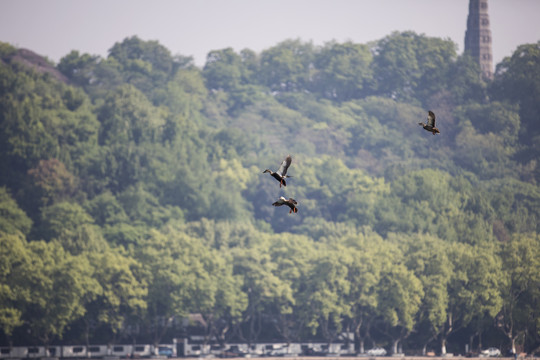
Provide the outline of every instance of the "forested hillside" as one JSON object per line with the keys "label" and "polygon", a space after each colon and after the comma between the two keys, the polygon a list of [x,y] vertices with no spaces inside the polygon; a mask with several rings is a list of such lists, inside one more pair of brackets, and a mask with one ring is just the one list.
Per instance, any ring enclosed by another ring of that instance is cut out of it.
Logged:
{"label": "forested hillside", "polygon": [[[403,31],[369,44],[331,42],[319,47],[293,38],[262,51],[224,49],[211,51],[202,70],[188,57],[174,54],[157,42],[131,37],[112,45],[107,58],[71,51],[56,65],[31,52],[0,42],[0,344],[163,342],[186,334],[184,317],[200,313],[206,324],[197,330],[224,343],[232,339],[252,343],[264,340],[297,341],[314,337],[334,342],[342,332],[354,332],[359,352],[378,344],[393,352],[418,353],[429,350],[463,353],[466,343],[474,350],[490,345],[532,353],[540,348],[540,71],[540,43],[523,45],[497,65],[494,80],[481,79],[478,65],[468,56],[458,55],[454,42]],[[276,170],[289,153],[293,158],[285,188],[262,170]],[[426,120],[428,109],[434,111],[441,134],[434,136],[417,125]],[[289,214],[288,208],[271,206],[280,195],[298,200],[298,213]]]}

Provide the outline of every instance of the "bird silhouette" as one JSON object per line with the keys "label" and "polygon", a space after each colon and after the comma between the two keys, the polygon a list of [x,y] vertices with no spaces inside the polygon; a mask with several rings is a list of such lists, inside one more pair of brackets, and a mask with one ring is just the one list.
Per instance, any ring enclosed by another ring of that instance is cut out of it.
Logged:
{"label": "bird silhouette", "polygon": [[291,155],[288,155],[279,168],[276,172],[274,172],[268,169],[264,170],[263,173],[270,173],[270,175],[278,181],[280,182],[280,188],[282,185],[286,187],[286,183],[285,179],[293,176],[287,175],[287,171],[290,165],[291,165],[292,159]]}
{"label": "bird silhouette", "polygon": [[422,126],[427,131],[432,132],[433,135],[440,133],[439,129],[435,127],[435,122],[436,118],[435,114],[431,111],[428,111],[428,114],[427,121],[425,124],[421,122],[417,124]]}
{"label": "bird silhouette", "polygon": [[289,214],[293,212],[297,214],[298,210],[296,206],[298,204],[297,201],[291,198],[287,199],[285,197],[281,196],[280,196],[278,200],[271,205],[275,206],[277,206],[276,207],[285,205],[289,207],[290,209]]}

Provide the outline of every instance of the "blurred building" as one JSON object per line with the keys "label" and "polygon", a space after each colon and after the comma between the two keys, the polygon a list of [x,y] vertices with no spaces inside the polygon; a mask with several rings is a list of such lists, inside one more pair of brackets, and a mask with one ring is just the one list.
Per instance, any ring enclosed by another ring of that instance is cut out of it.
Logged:
{"label": "blurred building", "polygon": [[492,40],[488,10],[488,0],[469,0],[469,11],[467,21],[467,27],[465,37],[465,44],[464,48],[466,53],[469,53],[472,57],[478,61],[483,75],[487,78],[493,78]]}

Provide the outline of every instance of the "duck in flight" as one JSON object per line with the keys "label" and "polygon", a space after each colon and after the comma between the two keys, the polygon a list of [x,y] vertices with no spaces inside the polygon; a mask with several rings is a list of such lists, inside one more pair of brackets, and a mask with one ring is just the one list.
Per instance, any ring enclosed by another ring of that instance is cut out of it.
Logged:
{"label": "duck in flight", "polygon": [[275,201],[272,205],[277,207],[280,206],[286,205],[287,206],[290,208],[289,214],[294,212],[295,213],[299,212],[296,206],[298,204],[297,201],[291,198],[287,199],[285,197],[281,196],[280,197],[276,202]]}
{"label": "duck in flight", "polygon": [[270,175],[278,181],[280,182],[280,189],[282,185],[286,187],[286,183],[285,179],[293,176],[287,175],[287,171],[291,163],[292,159],[291,155],[288,155],[279,168],[276,172],[274,172],[268,169],[262,172],[265,173],[270,173]]}
{"label": "duck in flight", "polygon": [[430,132],[434,135],[441,132],[435,126],[436,115],[431,111],[428,111],[428,116],[427,121],[425,124],[421,122],[417,124],[422,125],[424,129]]}

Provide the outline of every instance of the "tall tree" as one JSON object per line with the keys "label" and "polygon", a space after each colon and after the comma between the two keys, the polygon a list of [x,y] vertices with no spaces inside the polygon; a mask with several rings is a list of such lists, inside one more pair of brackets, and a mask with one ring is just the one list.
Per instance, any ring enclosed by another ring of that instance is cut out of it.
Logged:
{"label": "tall tree", "polygon": [[497,255],[496,248],[493,244],[487,244],[475,246],[465,244],[453,243],[449,251],[449,257],[454,266],[454,270],[447,289],[449,300],[446,322],[440,327],[441,353],[446,354],[448,335],[465,327],[474,319],[488,314],[493,318],[502,306],[501,294],[499,288],[502,277],[501,271],[502,269],[500,259]]}
{"label": "tall tree", "polygon": [[275,91],[298,91],[307,88],[310,74],[310,66],[313,62],[314,51],[312,43],[303,43],[299,40],[286,40],[271,48],[263,51],[260,56],[260,79],[261,83]]}
{"label": "tall tree", "polygon": [[105,245],[100,228],[94,225],[94,221],[86,211],[78,203],[61,202],[43,209],[40,226],[36,228],[36,236],[42,236],[44,240],[51,241],[56,241],[60,243],[64,250],[72,254],[77,255],[87,250],[96,251],[103,249]]}
{"label": "tall tree", "polygon": [[302,292],[297,296],[301,304],[299,314],[308,327],[314,335],[318,329],[327,342],[331,343],[336,340],[338,335],[342,330],[342,318],[351,316],[351,307],[348,301],[351,289],[351,285],[348,276],[348,270],[347,263],[353,261],[344,249],[337,246],[319,248],[316,260],[311,268],[305,281],[305,286]]}
{"label": "tall tree", "polygon": [[526,142],[531,145],[535,143],[536,138],[540,135],[539,119],[540,107],[540,41],[539,43],[525,44],[518,47],[510,57],[506,57],[497,66],[494,80],[490,90],[495,98],[501,101],[509,101],[515,104],[519,104],[519,113],[522,125],[520,133],[521,140]]}
{"label": "tall tree", "polygon": [[407,268],[413,271],[418,279],[422,282],[423,292],[423,296],[419,311],[419,315],[415,325],[415,329],[423,343],[422,354],[425,355],[427,346],[439,336],[441,328],[447,320],[447,312],[449,308],[448,286],[453,269],[453,265],[450,261],[448,254],[449,247],[447,243],[437,238],[424,235],[417,235],[408,238],[403,250],[405,252]]}
{"label": "tall tree", "polygon": [[147,285],[141,277],[140,265],[133,259],[120,253],[117,249],[108,249],[102,253],[95,252],[89,254],[89,260],[94,269],[93,277],[101,286],[86,305],[87,312],[83,319],[85,324],[87,345],[89,344],[90,331],[95,331],[101,324],[110,329],[113,335],[113,340],[125,333],[129,325],[136,327],[143,317],[146,307]]}
{"label": "tall tree", "polygon": [[381,278],[377,290],[378,304],[377,309],[381,322],[381,331],[391,339],[392,343],[392,354],[403,353],[402,348],[402,343],[411,333],[414,327],[424,294],[424,292],[421,281],[415,276],[414,272],[408,269],[405,264],[405,258],[397,252],[393,245],[387,243],[388,248],[387,252],[389,255],[382,266],[381,273]]}
{"label": "tall tree", "polygon": [[325,97],[339,101],[343,101],[360,98],[366,94],[365,87],[369,88],[372,77],[372,71],[370,67],[372,59],[372,55],[366,45],[358,44],[347,42],[342,44],[334,41],[326,44],[315,55],[314,63],[316,70],[314,75],[313,86],[314,90],[318,92]]}
{"label": "tall tree", "polygon": [[250,345],[257,341],[263,329],[265,311],[272,309],[277,305],[278,311],[282,311],[290,304],[292,292],[289,284],[280,280],[276,273],[276,264],[272,261],[267,249],[261,246],[257,247],[254,246],[246,249],[236,248],[233,253],[234,259],[234,273],[243,277],[242,291],[247,295],[247,306],[244,312],[242,321],[244,326],[238,329],[240,338]]}
{"label": "tall tree", "polygon": [[378,295],[377,288],[381,280],[381,274],[382,266],[380,266],[386,256],[384,249],[379,245],[382,239],[378,236],[367,230],[361,233],[345,237],[345,243],[349,248],[348,252],[351,254],[351,261],[348,265],[348,273],[347,278],[350,283],[349,303],[351,307],[349,332],[351,329],[355,335],[355,341],[358,346],[357,352],[361,354],[365,353],[365,341],[371,338],[370,330],[371,324],[376,317],[378,305]]}
{"label": "tall tree", "polygon": [[518,340],[523,345],[528,328],[534,328],[538,325],[531,319],[531,315],[536,315],[536,310],[540,297],[540,246],[540,239],[537,234],[516,234],[510,241],[502,246],[501,257],[505,271],[501,282],[502,308],[497,317],[497,326],[506,336],[511,345],[512,352],[516,353]]}
{"label": "tall tree", "polygon": [[0,329],[9,339],[14,330],[24,324],[23,315],[25,310],[22,304],[22,300],[27,289],[27,281],[26,274],[24,270],[30,260],[28,252],[26,240],[19,234],[11,234],[0,230]]}
{"label": "tall tree", "polygon": [[25,307],[23,319],[28,326],[31,335],[45,345],[49,345],[54,339],[61,339],[67,326],[84,315],[86,310],[84,301],[90,293],[99,292],[99,285],[92,276],[92,268],[85,256],[73,256],[66,252],[60,244],[56,242],[46,243],[42,241],[35,241],[28,244],[30,260],[24,270],[26,278],[23,303]]}
{"label": "tall tree", "polygon": [[392,98],[409,101],[416,99],[424,102],[431,94],[443,89],[446,72],[452,60],[457,59],[456,46],[452,41],[435,38],[429,38],[424,35],[418,35],[413,32],[395,32],[376,43],[373,63],[376,92]]}
{"label": "tall tree", "polygon": [[27,236],[32,226],[32,221],[18,205],[9,192],[5,187],[0,187],[0,232],[8,234],[13,234],[20,233]]}
{"label": "tall tree", "polygon": [[202,73],[206,81],[206,85],[208,89],[229,91],[238,88],[242,83],[242,59],[240,55],[235,52],[232,48],[227,48],[225,49],[212,51],[208,53],[205,65]]}

